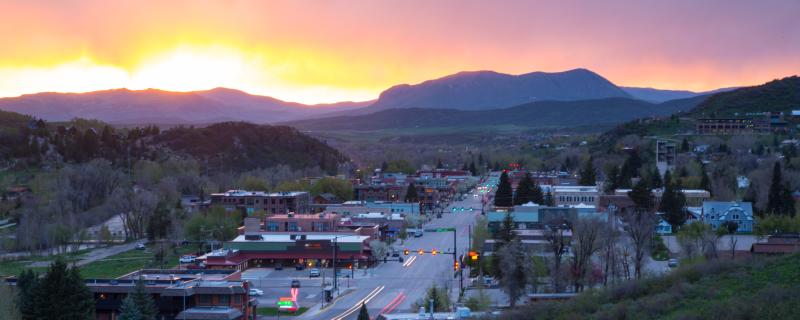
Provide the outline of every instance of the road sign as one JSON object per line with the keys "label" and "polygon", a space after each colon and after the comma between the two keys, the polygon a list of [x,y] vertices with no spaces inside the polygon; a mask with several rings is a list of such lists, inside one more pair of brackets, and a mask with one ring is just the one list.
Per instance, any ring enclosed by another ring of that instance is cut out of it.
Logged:
{"label": "road sign", "polygon": [[455,231],[455,228],[434,228],[430,229],[424,229],[425,232],[450,232]]}

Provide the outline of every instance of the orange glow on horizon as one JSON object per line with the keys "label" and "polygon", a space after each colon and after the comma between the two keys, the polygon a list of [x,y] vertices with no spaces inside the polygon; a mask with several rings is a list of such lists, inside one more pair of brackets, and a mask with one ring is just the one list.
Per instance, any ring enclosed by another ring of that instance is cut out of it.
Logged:
{"label": "orange glow on horizon", "polygon": [[492,70],[515,75],[535,71],[555,72],[578,68],[589,68],[617,85],[699,91],[735,86],[755,85],[800,72],[800,24],[795,23],[800,2],[728,2],[723,0],[651,2],[629,0],[548,2],[509,0],[500,5],[492,2],[456,0],[427,1],[411,0],[400,2],[367,0],[337,1],[276,0],[190,1],[121,0],[117,1],[84,0],[80,1],[2,1],[0,7],[0,98],[47,91],[82,92],[119,88],[188,91],[225,87],[284,100],[309,104],[373,100],[384,90],[397,84],[413,84],[463,71]]}

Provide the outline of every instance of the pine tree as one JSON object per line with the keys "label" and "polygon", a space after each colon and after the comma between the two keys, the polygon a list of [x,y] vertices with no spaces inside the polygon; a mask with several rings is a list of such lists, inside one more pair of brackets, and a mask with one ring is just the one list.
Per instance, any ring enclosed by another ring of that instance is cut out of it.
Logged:
{"label": "pine tree", "polygon": [[535,183],[531,189],[530,197],[530,201],[540,205],[545,205],[545,196],[541,187],[537,182],[533,182]]}
{"label": "pine tree", "polygon": [[673,226],[673,232],[675,232],[686,222],[685,203],[685,196],[681,190],[681,186],[680,181],[673,183],[669,177],[669,170],[665,174],[665,187],[661,197],[660,208],[659,210],[664,214],[664,219]]}
{"label": "pine tree", "polygon": [[386,172],[388,168],[388,163],[384,160],[381,164],[381,170],[382,172]]}
{"label": "pine tree", "polygon": [[469,169],[469,167],[467,163],[465,162],[462,166],[461,170],[464,171],[468,171]]}
{"label": "pine tree", "polygon": [[117,319],[120,320],[140,320],[144,319],[144,318],[137,306],[131,295],[128,295],[122,302],[120,309],[120,313]]}
{"label": "pine tree", "polygon": [[28,268],[22,272],[19,277],[17,283],[17,301],[19,302],[18,306],[20,313],[24,319],[32,319],[35,311],[35,302],[37,299],[35,295],[35,289],[38,284],[38,275]]}
{"label": "pine tree", "polygon": [[507,212],[504,216],[501,226],[500,230],[498,231],[497,240],[499,240],[498,246],[502,246],[511,242],[516,236],[514,229],[515,229],[515,224],[513,218],[512,212]]}
{"label": "pine tree", "polygon": [[628,195],[634,203],[636,205],[636,209],[647,212],[651,211],[653,209],[654,203],[653,195],[651,190],[644,179],[640,179],[630,192],[628,192]]}
{"label": "pine tree", "polygon": [[365,304],[363,302],[357,318],[359,320],[370,320],[370,315],[369,317],[368,311]]}
{"label": "pine tree", "polygon": [[94,300],[91,292],[84,283],[77,268],[67,268],[66,264],[61,258],[57,258],[50,266],[46,274],[32,289],[33,300],[32,319],[50,319],[54,320],[81,319],[93,319],[95,307]]}
{"label": "pine tree", "polygon": [[494,163],[493,170],[496,171],[500,171],[501,167],[499,162],[495,161]]}
{"label": "pine tree", "polygon": [[405,197],[405,202],[409,203],[412,202],[416,202],[418,201],[418,197],[416,188],[413,182],[410,182],[408,186]]}
{"label": "pine tree", "polygon": [[545,197],[545,205],[551,207],[555,206],[555,200],[553,195],[551,191],[548,191]]}
{"label": "pine tree", "polygon": [[521,205],[527,203],[531,201],[531,194],[533,183],[530,173],[526,173],[519,183],[516,191],[514,195],[513,202],[514,205]]}
{"label": "pine tree", "polygon": [[578,184],[582,186],[596,186],[596,172],[593,166],[593,160],[591,156],[587,161],[584,167],[580,173],[580,179]]}
{"label": "pine tree", "polygon": [[689,143],[687,138],[685,138],[682,140],[681,147],[681,152],[688,152],[689,150]]}
{"label": "pine tree", "polygon": [[473,161],[472,161],[469,167],[469,170],[473,176],[477,176],[478,174],[478,173],[475,162]]}
{"label": "pine tree", "polygon": [[146,288],[143,280],[141,278],[136,281],[136,284],[133,292],[129,295],[135,303],[138,311],[139,311],[143,320],[155,320],[158,315],[158,310],[156,307],[155,302],[153,298],[150,294],[146,292]]}
{"label": "pine tree", "polygon": [[441,159],[437,159],[437,162],[436,169],[443,169],[444,167],[443,163],[442,163]]}
{"label": "pine tree", "polygon": [[784,203],[785,195],[784,185],[782,179],[782,174],[780,164],[779,162],[775,162],[773,169],[772,181],[770,187],[768,195],[768,201],[766,211],[773,214],[783,214],[788,213],[785,207]]}
{"label": "pine tree", "polygon": [[661,188],[665,186],[660,173],[656,167],[653,167],[653,169],[650,174],[650,184],[653,188],[657,189]]}
{"label": "pine tree", "polygon": [[513,204],[513,193],[510,181],[507,172],[503,171],[500,177],[497,190],[495,194],[494,205],[500,207],[511,207]]}
{"label": "pine tree", "polygon": [[701,175],[700,188],[707,191],[712,192],[710,179],[706,170],[705,165],[701,164]]}

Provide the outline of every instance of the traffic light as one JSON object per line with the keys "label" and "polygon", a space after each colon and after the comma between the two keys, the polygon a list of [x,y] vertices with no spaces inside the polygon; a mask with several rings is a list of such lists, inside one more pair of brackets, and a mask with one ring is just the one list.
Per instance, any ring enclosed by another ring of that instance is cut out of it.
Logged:
{"label": "traffic light", "polygon": [[460,267],[460,266],[458,261],[454,261],[454,269],[455,271],[459,271]]}
{"label": "traffic light", "polygon": [[409,255],[409,250],[407,249],[404,250],[404,255]]}
{"label": "traffic light", "polygon": [[434,248],[431,252],[431,254],[435,256],[437,254],[437,250],[435,249]]}
{"label": "traffic light", "polygon": [[424,255],[424,250],[420,249],[419,251],[418,249],[418,254],[420,255]]}
{"label": "traffic light", "polygon": [[471,251],[469,252],[470,260],[475,261],[479,259],[479,253],[475,251]]}

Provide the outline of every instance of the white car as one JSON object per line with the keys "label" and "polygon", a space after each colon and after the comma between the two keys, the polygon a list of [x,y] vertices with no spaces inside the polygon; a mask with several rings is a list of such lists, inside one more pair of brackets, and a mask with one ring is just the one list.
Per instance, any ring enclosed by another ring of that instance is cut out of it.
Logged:
{"label": "white car", "polygon": [[262,296],[264,294],[263,290],[252,288],[253,289],[249,289],[249,295],[252,296]]}
{"label": "white car", "polygon": [[185,256],[181,256],[179,260],[181,264],[182,263],[194,263],[196,259],[196,256],[192,255],[183,255]]}

